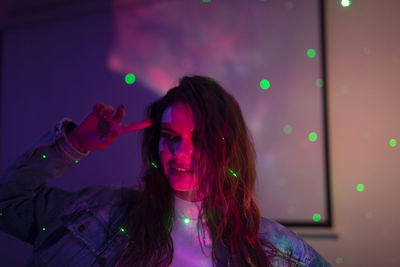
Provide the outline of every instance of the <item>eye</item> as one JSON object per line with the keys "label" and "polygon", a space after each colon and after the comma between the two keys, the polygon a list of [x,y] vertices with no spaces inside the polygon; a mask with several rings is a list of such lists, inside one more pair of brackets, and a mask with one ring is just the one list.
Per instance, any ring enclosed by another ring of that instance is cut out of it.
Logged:
{"label": "eye", "polygon": [[162,137],[160,138],[164,138],[168,140],[169,141],[173,141],[171,140],[175,139],[175,136],[170,135],[170,134],[165,132],[161,132],[160,136]]}

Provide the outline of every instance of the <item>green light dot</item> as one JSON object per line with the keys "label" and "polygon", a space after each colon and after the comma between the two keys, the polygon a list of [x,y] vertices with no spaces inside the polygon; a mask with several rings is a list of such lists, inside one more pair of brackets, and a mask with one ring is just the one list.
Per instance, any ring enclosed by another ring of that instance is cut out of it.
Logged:
{"label": "green light dot", "polygon": [[264,90],[266,90],[270,88],[270,82],[267,80],[261,80],[260,85],[260,87]]}
{"label": "green light dot", "polygon": [[313,220],[316,222],[320,221],[321,219],[321,215],[317,213],[316,212],[313,216]]}
{"label": "green light dot", "polygon": [[211,2],[211,0],[202,0],[204,3],[209,2]]}
{"label": "green light dot", "polygon": [[293,3],[289,1],[288,0],[285,4],[286,8],[290,9],[293,8]]}
{"label": "green light dot", "polygon": [[288,212],[290,214],[292,214],[296,212],[296,207],[292,206],[288,207],[287,213]]}
{"label": "green light dot", "polygon": [[389,143],[391,147],[396,147],[397,143],[397,140],[395,139],[391,139]]}
{"label": "green light dot", "polygon": [[349,7],[351,4],[351,0],[342,0],[341,3],[342,7]]}
{"label": "green light dot", "polygon": [[152,164],[154,167],[155,168],[157,168],[157,166],[153,161]]}
{"label": "green light dot", "polygon": [[2,214],[4,213],[0,212],[0,216],[4,215]]}
{"label": "green light dot", "polygon": [[47,228],[43,227],[42,230],[45,231],[46,229]]}
{"label": "green light dot", "polygon": [[307,52],[307,56],[310,58],[314,58],[316,55],[316,51],[313,49],[308,49]]}
{"label": "green light dot", "polygon": [[75,163],[78,163],[79,161],[80,160],[76,160]]}
{"label": "green light dot", "polygon": [[224,137],[222,137],[222,140],[224,140]]}
{"label": "green light dot", "polygon": [[362,192],[364,191],[364,185],[362,184],[358,184],[357,187],[357,191]]}
{"label": "green light dot", "polygon": [[237,177],[236,173],[234,172],[230,169],[229,170],[235,178],[236,177]]}
{"label": "green light dot", "polygon": [[44,158],[46,158],[48,157],[44,154],[43,153],[42,158],[46,159]]}
{"label": "green light dot", "polygon": [[121,227],[120,226],[120,231],[123,232],[125,231],[125,229]]}
{"label": "green light dot", "polygon": [[133,84],[135,82],[135,78],[136,79],[134,74],[130,73],[129,73],[127,74],[126,74],[125,78],[125,82],[128,84]]}
{"label": "green light dot", "polygon": [[318,137],[317,133],[313,132],[312,131],[309,135],[309,139],[311,142],[315,142],[316,141]]}
{"label": "green light dot", "polygon": [[190,219],[189,218],[185,218],[184,221],[185,224],[189,224],[190,223]]}
{"label": "green light dot", "polygon": [[292,127],[289,125],[285,125],[283,129],[283,130],[285,134],[289,134],[292,133]]}
{"label": "green light dot", "polygon": [[336,259],[336,263],[339,264],[343,263],[343,258],[339,257],[337,258]]}
{"label": "green light dot", "polygon": [[318,88],[322,88],[324,85],[324,81],[321,79],[317,79],[315,83]]}

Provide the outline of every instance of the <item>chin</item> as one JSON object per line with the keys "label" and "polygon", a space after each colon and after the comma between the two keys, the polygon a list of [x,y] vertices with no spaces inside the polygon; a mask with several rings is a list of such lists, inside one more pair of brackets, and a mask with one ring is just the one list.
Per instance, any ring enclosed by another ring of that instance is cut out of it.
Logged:
{"label": "chin", "polygon": [[170,184],[174,191],[179,191],[186,192],[191,191],[197,188],[197,186],[192,186],[194,185],[190,182],[192,181],[185,181],[187,182],[180,180],[180,181],[173,177],[171,178],[169,178],[169,180]]}
{"label": "chin", "polygon": [[191,187],[188,187],[183,185],[171,185],[171,187],[172,187],[174,191],[178,191],[185,192],[191,191],[195,188]]}
{"label": "chin", "polygon": [[186,184],[175,183],[174,185],[174,183],[170,183],[171,186],[174,191],[188,192],[191,191],[197,187],[195,187],[186,185]]}

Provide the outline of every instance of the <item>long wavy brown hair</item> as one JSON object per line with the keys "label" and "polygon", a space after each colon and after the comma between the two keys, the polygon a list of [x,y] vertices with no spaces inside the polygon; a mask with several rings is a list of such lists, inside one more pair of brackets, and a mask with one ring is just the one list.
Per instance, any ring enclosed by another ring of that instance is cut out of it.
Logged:
{"label": "long wavy brown hair", "polygon": [[202,76],[185,76],[179,80],[179,85],[169,90],[166,95],[150,105],[147,109],[147,115],[153,124],[142,132],[142,158],[143,162],[140,195],[136,201],[131,201],[123,223],[127,236],[116,266],[168,266],[172,261],[174,249],[171,232],[174,221],[174,192],[162,170],[158,152],[162,114],[166,108],[178,101],[189,105],[194,115],[195,130],[198,134],[194,141],[195,153],[199,155],[197,165],[206,172],[200,179],[200,188],[205,193],[199,216],[198,230],[203,222],[209,230],[212,243],[212,258],[214,265],[218,263],[234,266],[271,266],[262,245],[271,246],[268,242],[258,239],[261,218],[259,210],[252,196],[256,179],[255,152],[253,141],[242,115],[239,104],[221,85],[211,78]]}

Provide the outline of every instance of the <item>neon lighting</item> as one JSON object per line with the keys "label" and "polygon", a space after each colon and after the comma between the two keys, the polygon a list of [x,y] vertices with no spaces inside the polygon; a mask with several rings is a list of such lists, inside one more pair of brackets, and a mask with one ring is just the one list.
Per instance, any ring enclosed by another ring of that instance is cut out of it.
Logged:
{"label": "neon lighting", "polygon": [[316,85],[318,88],[322,88],[324,85],[324,81],[321,79],[317,79],[316,81]]}
{"label": "neon lighting", "polygon": [[125,82],[128,84],[132,84],[134,83],[136,79],[134,74],[130,73],[126,74],[125,78]]}
{"label": "neon lighting", "polygon": [[351,0],[342,0],[341,3],[342,7],[349,7],[351,4]]}
{"label": "neon lighting", "polygon": [[234,172],[230,169],[229,170],[235,178],[236,177],[237,177],[236,173]]}
{"label": "neon lighting", "polygon": [[313,216],[313,220],[316,222],[320,221],[321,219],[321,215],[317,213],[316,212]]}
{"label": "neon lighting", "polygon": [[261,80],[260,85],[260,87],[264,90],[266,90],[270,88],[270,83],[269,81],[264,79],[265,80]]}
{"label": "neon lighting", "polygon": [[311,142],[315,142],[316,141],[318,137],[317,133],[313,132],[312,131],[309,135],[309,139]]}
{"label": "neon lighting", "polygon": [[362,192],[364,191],[364,185],[362,184],[358,184],[357,187],[357,191]]}
{"label": "neon lighting", "polygon": [[390,141],[390,145],[391,147],[395,147],[397,144],[397,140],[395,139],[391,139]]}
{"label": "neon lighting", "polygon": [[307,56],[310,58],[314,58],[316,55],[316,51],[313,49],[308,49],[307,52]]}
{"label": "neon lighting", "polygon": [[285,134],[289,134],[292,133],[292,126],[288,125],[285,125],[283,129],[283,130]]}

